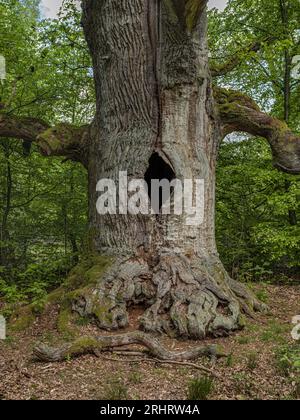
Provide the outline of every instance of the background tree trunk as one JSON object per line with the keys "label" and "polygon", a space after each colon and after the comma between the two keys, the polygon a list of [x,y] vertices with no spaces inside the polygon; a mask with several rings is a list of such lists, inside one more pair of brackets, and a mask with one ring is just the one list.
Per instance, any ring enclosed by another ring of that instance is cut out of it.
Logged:
{"label": "background tree trunk", "polygon": [[[139,321],[145,331],[165,332],[193,338],[203,338],[208,334],[223,335],[241,327],[241,308],[248,310],[249,305],[258,309],[260,305],[246,289],[229,278],[219,259],[215,242],[215,170],[220,134],[219,122],[214,106],[208,61],[205,1],[196,3],[198,7],[189,9],[186,1],[134,0],[84,0],[83,5],[83,25],[93,60],[97,105],[97,112],[91,132],[91,141],[89,153],[89,206],[90,232],[97,252],[114,257],[113,265],[99,281],[91,294],[83,293],[75,299],[73,307],[77,312],[93,315],[101,328],[114,329],[127,326],[129,322],[129,307],[142,304],[145,310]],[[118,182],[119,171],[127,171],[129,179],[136,178],[140,179],[163,178],[165,174],[178,179],[205,179],[205,213],[203,225],[187,227],[186,216],[98,215],[96,209],[96,184],[100,179],[109,178]]]}
{"label": "background tree trunk", "polygon": [[10,147],[8,142],[7,144],[3,144],[3,148],[4,154],[6,161],[6,184],[5,195],[6,199],[2,211],[2,218],[0,226],[0,265],[8,267],[13,265],[14,257],[14,252],[10,243],[9,242],[10,238],[10,234],[8,224],[11,211],[12,191],[13,185],[12,172],[10,160]]}

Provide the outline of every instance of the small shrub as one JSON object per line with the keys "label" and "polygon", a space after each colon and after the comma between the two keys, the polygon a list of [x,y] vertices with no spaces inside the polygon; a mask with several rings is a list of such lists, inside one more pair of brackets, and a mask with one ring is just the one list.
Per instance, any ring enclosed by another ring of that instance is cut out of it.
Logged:
{"label": "small shrub", "polygon": [[269,324],[268,328],[263,332],[261,336],[261,340],[265,342],[272,342],[283,343],[286,339],[282,336],[288,331],[289,327],[290,326],[287,327],[275,321],[271,321]]}
{"label": "small shrub", "polygon": [[[278,349],[275,355],[275,361],[277,369],[283,376],[290,376],[291,373],[296,373],[298,376],[300,373],[300,350],[299,343],[295,345],[291,346],[290,345],[284,346]],[[299,386],[300,388],[300,381]]]}
{"label": "small shrub", "polygon": [[25,271],[18,271],[17,269],[9,271],[0,266],[0,298],[3,297],[4,302],[8,304],[22,303],[27,304],[33,304],[33,309],[36,313],[40,313],[43,309],[46,302],[46,297],[49,292],[60,286],[71,267],[70,263],[65,259],[59,259],[52,262],[36,264],[29,264]]}
{"label": "small shrub", "polygon": [[2,295],[7,303],[12,303],[12,304],[24,301],[27,297],[24,292],[19,290],[16,284],[8,284],[5,280],[0,278],[0,298]]}
{"label": "small shrub", "polygon": [[212,378],[206,377],[199,377],[201,378],[194,379],[189,382],[188,387],[188,395],[187,399],[190,400],[207,400],[209,396],[212,392],[214,387],[214,384]]}
{"label": "small shrub", "polygon": [[226,361],[226,366],[228,367],[232,367],[234,364],[234,360],[233,355],[232,353],[228,355]]}
{"label": "small shrub", "polygon": [[250,353],[249,352],[247,359],[247,368],[252,371],[256,369],[258,364],[258,354],[254,352]]}
{"label": "small shrub", "polygon": [[130,382],[134,384],[138,384],[142,383],[142,374],[138,371],[136,370],[132,370],[134,371],[131,371],[128,378]]}
{"label": "small shrub", "polygon": [[75,324],[78,326],[85,326],[89,325],[90,321],[90,319],[86,316],[82,316],[78,317],[75,321]]}
{"label": "small shrub", "polygon": [[243,345],[249,344],[250,342],[250,338],[246,336],[240,336],[242,337],[238,337],[237,340],[238,344]]}
{"label": "small shrub", "polygon": [[250,397],[250,396],[254,398],[256,394],[254,387],[254,384],[247,374],[243,372],[238,372],[233,376],[234,384],[235,391],[246,396]]}
{"label": "small shrub", "polygon": [[256,295],[259,300],[264,303],[267,303],[269,298],[268,292],[265,290],[260,290],[256,292]]}
{"label": "small shrub", "polygon": [[104,400],[127,400],[128,398],[128,393],[126,385],[118,378],[115,378],[110,381],[107,384],[104,396],[103,397]]}

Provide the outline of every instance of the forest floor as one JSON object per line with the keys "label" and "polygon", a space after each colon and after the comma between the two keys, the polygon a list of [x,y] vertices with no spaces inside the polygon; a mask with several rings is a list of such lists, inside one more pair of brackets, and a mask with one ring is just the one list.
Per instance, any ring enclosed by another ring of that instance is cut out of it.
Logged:
{"label": "forest floor", "polygon": [[[18,333],[9,332],[7,341],[0,341],[0,399],[11,400],[15,399],[38,400],[48,399],[55,400],[68,399],[98,400],[131,399],[188,399],[188,388],[191,381],[202,376],[202,372],[192,367],[171,365],[152,362],[137,361],[137,356],[122,356],[110,353],[103,353],[99,357],[88,355],[58,363],[36,363],[31,356],[34,343],[38,341],[55,342],[57,338],[57,333],[54,313],[50,311],[25,331]],[[265,285],[256,287],[257,294],[266,300],[271,310],[270,314],[258,316],[257,320],[248,320],[244,330],[226,338],[206,340],[205,343],[215,343],[221,346],[229,356],[221,359],[214,363],[208,359],[200,359],[195,362],[206,366],[219,375],[221,379],[215,379],[213,389],[208,399],[232,399],[236,400],[253,399],[300,399],[300,380],[295,373],[287,374],[282,358],[282,350],[294,345],[291,335],[293,317],[300,314],[300,286],[273,286]],[[163,344],[173,350],[197,346],[199,342],[186,342],[163,338]],[[81,334],[95,333],[95,328],[88,325],[78,325]]]}

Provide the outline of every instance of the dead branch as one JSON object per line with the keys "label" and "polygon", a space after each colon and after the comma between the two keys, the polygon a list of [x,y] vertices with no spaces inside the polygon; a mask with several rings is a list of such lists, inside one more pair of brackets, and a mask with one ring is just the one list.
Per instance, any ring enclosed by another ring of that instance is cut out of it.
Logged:
{"label": "dead branch", "polygon": [[126,359],[126,360],[114,358],[109,358],[105,357],[104,360],[116,362],[133,363],[151,363],[170,364],[180,366],[185,366],[199,370],[204,372],[207,374],[216,378],[220,378],[220,376],[212,370],[201,365],[189,362],[183,362],[168,360],[162,360],[153,358],[153,359],[146,358],[136,359]]}
{"label": "dead branch", "polygon": [[77,357],[84,354],[95,354],[113,349],[113,348],[131,345],[141,345],[148,349],[151,356],[158,360],[170,363],[196,359],[202,356],[217,357],[221,357],[226,356],[214,345],[210,345],[192,348],[184,351],[170,351],[161,345],[159,340],[149,335],[142,332],[133,332],[120,335],[103,336],[93,337],[82,337],[70,343],[65,343],[58,347],[50,347],[41,343],[35,346],[33,353],[35,359],[44,362],[57,362],[65,360],[71,357]]}

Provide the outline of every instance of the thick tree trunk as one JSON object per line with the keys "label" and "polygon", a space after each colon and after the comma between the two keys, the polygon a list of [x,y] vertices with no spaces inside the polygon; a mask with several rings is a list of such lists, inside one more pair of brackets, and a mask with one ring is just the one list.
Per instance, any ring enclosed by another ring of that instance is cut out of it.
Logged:
{"label": "thick tree trunk", "polygon": [[[248,310],[249,305],[258,309],[259,305],[247,290],[230,279],[221,263],[216,249],[214,225],[215,213],[215,169],[220,134],[218,118],[215,113],[208,62],[205,3],[200,1],[189,10],[185,1],[131,0],[84,0],[83,5],[83,23],[87,40],[92,54],[97,97],[97,112],[92,130],[89,161],[90,230],[97,253],[114,256],[114,263],[89,294],[84,292],[77,295],[72,308],[83,314],[93,315],[101,328],[110,330],[128,326],[130,307],[140,305],[146,309],[139,321],[145,331],[165,332],[186,337],[202,338],[209,334],[218,335],[227,334],[241,327],[241,308]],[[96,187],[98,180],[109,178],[118,182],[119,171],[127,171],[129,179],[141,179],[162,178],[164,174],[179,179],[204,179],[205,187],[204,222],[199,226],[187,226],[186,216],[164,215],[110,215],[100,216],[96,209],[97,194]]]}

